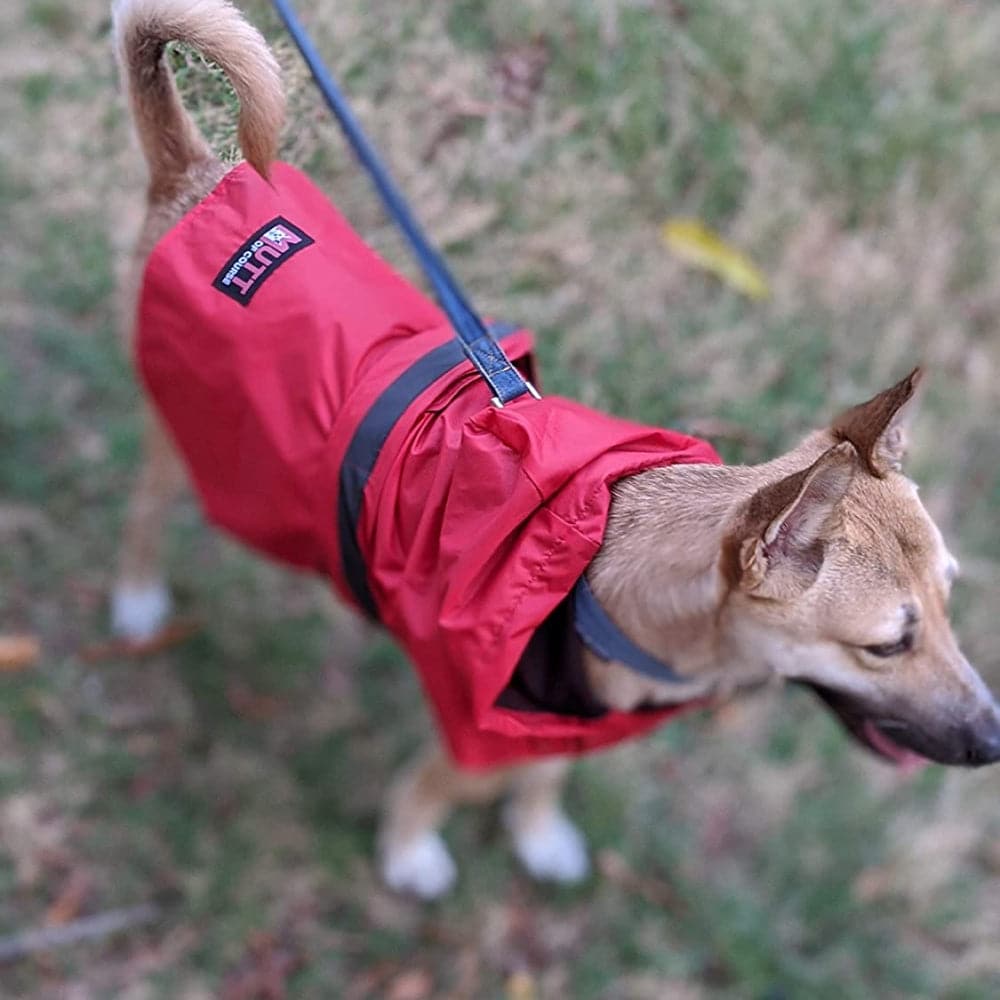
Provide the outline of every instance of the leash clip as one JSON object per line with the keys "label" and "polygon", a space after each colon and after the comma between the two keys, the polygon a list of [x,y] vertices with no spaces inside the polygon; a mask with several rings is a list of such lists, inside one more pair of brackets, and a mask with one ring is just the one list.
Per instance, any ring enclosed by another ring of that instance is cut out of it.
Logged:
{"label": "leash clip", "polygon": [[[523,381],[528,393],[535,399],[540,401],[541,395],[530,380],[524,379]],[[498,409],[503,409],[505,405],[503,401],[497,396],[493,396],[490,401],[493,406]]]}

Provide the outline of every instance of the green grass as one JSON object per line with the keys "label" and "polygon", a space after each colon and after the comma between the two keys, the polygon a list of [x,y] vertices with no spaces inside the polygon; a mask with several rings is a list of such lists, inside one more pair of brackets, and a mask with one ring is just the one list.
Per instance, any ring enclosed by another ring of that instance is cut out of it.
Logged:
{"label": "green grass", "polygon": [[[111,73],[104,3],[75,4],[33,2],[4,21],[0,203],[19,246],[0,276],[0,630],[38,633],[45,656],[33,669],[0,675],[0,934],[39,924],[75,869],[91,879],[85,914],[153,898],[171,899],[163,926],[0,968],[0,995],[183,998],[219,995],[227,975],[247,964],[259,933],[281,939],[302,961],[288,982],[290,998],[387,997],[416,970],[430,975],[429,997],[509,998],[509,973],[528,969],[540,999],[983,997],[1000,993],[993,901],[998,891],[996,777],[934,770],[906,782],[861,756],[805,692],[767,693],[722,716],[685,719],[644,742],[581,764],[567,798],[605,868],[580,889],[534,887],[514,866],[495,810],[461,810],[444,830],[463,874],[454,897],[425,908],[379,889],[372,862],[380,797],[394,770],[420,745],[429,723],[413,676],[391,642],[375,637],[355,664],[325,613],[320,585],[262,563],[208,530],[191,499],[178,503],[167,555],[180,613],[203,622],[196,637],[143,661],[83,655],[106,637],[105,606],[129,484],[139,457],[138,393],[116,338],[115,278],[141,205],[143,180]],[[638,419],[686,428],[714,420],[727,461],[760,461],[923,360],[932,375],[914,440],[913,469],[968,573],[954,600],[965,648],[996,684],[1000,628],[991,597],[1000,574],[997,320],[1000,120],[992,103],[1000,12],[982,0],[944,14],[935,5],[787,0],[646,4],[463,0],[394,12],[355,0],[320,2],[304,13],[431,233],[449,240],[452,262],[486,312],[533,325],[546,388]],[[291,95],[284,155],[310,171],[378,250],[412,274],[408,259],[285,43],[279,49]],[[772,297],[754,303],[670,258],[658,230],[670,216],[699,217],[749,254],[770,278]],[[169,56],[200,124],[223,155],[234,156],[235,98],[216,68],[179,46]],[[549,53],[537,89],[521,106],[504,101],[502,68],[527,46]],[[281,38],[267,3],[246,5],[274,40]],[[494,211],[462,229],[470,207]]]}
{"label": "green grass", "polygon": [[23,285],[26,294],[40,305],[50,306],[70,319],[84,317],[106,303],[112,291],[111,257],[107,232],[102,221],[96,215],[73,217],[46,217],[24,272]]}
{"label": "green grass", "polygon": [[65,39],[75,31],[78,23],[73,13],[72,5],[58,0],[30,0],[26,7],[27,21],[31,26],[41,29],[57,39]]}

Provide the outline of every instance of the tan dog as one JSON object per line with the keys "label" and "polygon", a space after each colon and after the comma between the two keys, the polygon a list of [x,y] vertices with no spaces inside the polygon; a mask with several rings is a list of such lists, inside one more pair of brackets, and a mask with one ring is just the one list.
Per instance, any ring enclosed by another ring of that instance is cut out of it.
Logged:
{"label": "tan dog", "polygon": [[[946,764],[978,765],[1000,760],[1000,708],[960,651],[949,625],[946,602],[958,568],[910,481],[899,471],[905,450],[905,428],[918,378],[916,372],[773,461],[757,467],[679,465],[648,471],[617,483],[603,547],[589,570],[592,588],[611,616],[635,642],[675,667],[688,683],[668,686],[586,652],[585,669],[594,696],[617,710],[727,695],[777,676],[811,685],[861,743],[892,760],[917,755]],[[261,36],[224,0],[122,0],[115,6],[115,36],[137,130],[151,171],[147,215],[136,255],[134,288],[149,250],[170,226],[210,191],[225,172],[182,108],[162,51],[167,40],[180,39],[197,47],[225,69],[241,101],[240,139],[247,161],[265,173],[277,147],[284,103],[277,67]],[[432,898],[449,888],[456,871],[437,830],[453,804],[510,795],[506,816],[520,858],[535,876],[573,882],[587,874],[584,840],[559,808],[559,793],[567,763],[560,760],[485,774],[462,773],[435,747],[400,779],[391,795],[380,840],[384,878],[394,887]],[[184,477],[172,447],[154,416],[147,417],[145,461],[130,510],[113,604],[114,627],[127,636],[149,635],[161,626],[170,608],[159,561],[166,509]]]}

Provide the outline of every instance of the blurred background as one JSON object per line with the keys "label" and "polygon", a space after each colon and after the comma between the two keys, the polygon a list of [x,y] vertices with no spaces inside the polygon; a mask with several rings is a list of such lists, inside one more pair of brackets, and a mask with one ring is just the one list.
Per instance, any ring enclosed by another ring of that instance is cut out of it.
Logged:
{"label": "blurred background", "polygon": [[[493,812],[461,812],[445,830],[463,872],[457,893],[433,907],[398,899],[379,887],[371,866],[378,801],[390,773],[422,742],[427,726],[413,677],[389,641],[375,634],[359,656],[345,654],[321,584],[262,563],[207,528],[191,498],[177,505],[168,560],[181,618],[202,623],[184,640],[136,659],[108,640],[106,605],[124,506],[139,453],[137,391],[117,338],[116,282],[142,212],[143,169],[115,79],[105,0],[18,0],[0,5],[0,208],[6,233],[0,287],[0,633],[37,639],[42,652],[8,656],[0,676],[0,937],[38,926],[61,928],[147,902],[159,908],[156,923],[129,916],[126,931],[0,964],[0,996],[51,998],[291,998],[695,1000],[699,998],[995,997],[1000,995],[1000,769],[966,773],[935,767],[904,777],[861,753],[806,694],[773,690],[579,765],[568,806],[592,840],[599,874],[578,890],[537,888],[515,868]],[[998,343],[1000,211],[1000,6],[985,0],[427,0],[313,0],[300,8],[414,204],[484,312],[535,327],[547,391],[711,437],[730,461],[758,461],[924,362],[930,377],[909,468],[965,569],[953,605],[966,652],[995,686],[1000,684]],[[243,5],[279,48],[292,98],[284,156],[309,171],[380,251],[410,274],[413,268],[262,0]],[[663,242],[665,220],[697,218],[758,265],[770,294],[756,300],[678,259]],[[187,51],[172,54],[190,104],[222,153],[232,156],[233,100],[214,70]]]}

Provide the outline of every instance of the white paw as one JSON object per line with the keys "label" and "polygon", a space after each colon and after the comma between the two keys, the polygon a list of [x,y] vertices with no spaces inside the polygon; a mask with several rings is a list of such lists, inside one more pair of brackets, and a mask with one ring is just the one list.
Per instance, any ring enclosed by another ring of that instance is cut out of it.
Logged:
{"label": "white paw", "polygon": [[560,811],[554,811],[535,821],[528,827],[520,828],[514,817],[514,810],[509,810],[506,817],[507,825],[512,835],[515,853],[526,870],[533,878],[569,884],[582,881],[589,873],[590,867],[585,839],[577,827]]}
{"label": "white paw", "polygon": [[437,833],[431,832],[402,846],[384,850],[381,865],[381,871],[384,882],[394,891],[413,894],[424,900],[432,900],[444,895],[453,885],[457,876],[456,867],[442,839]]}
{"label": "white paw", "polygon": [[167,622],[171,611],[171,599],[166,587],[161,581],[146,584],[119,583],[111,595],[111,626],[115,634],[131,640],[145,640],[157,634]]}

